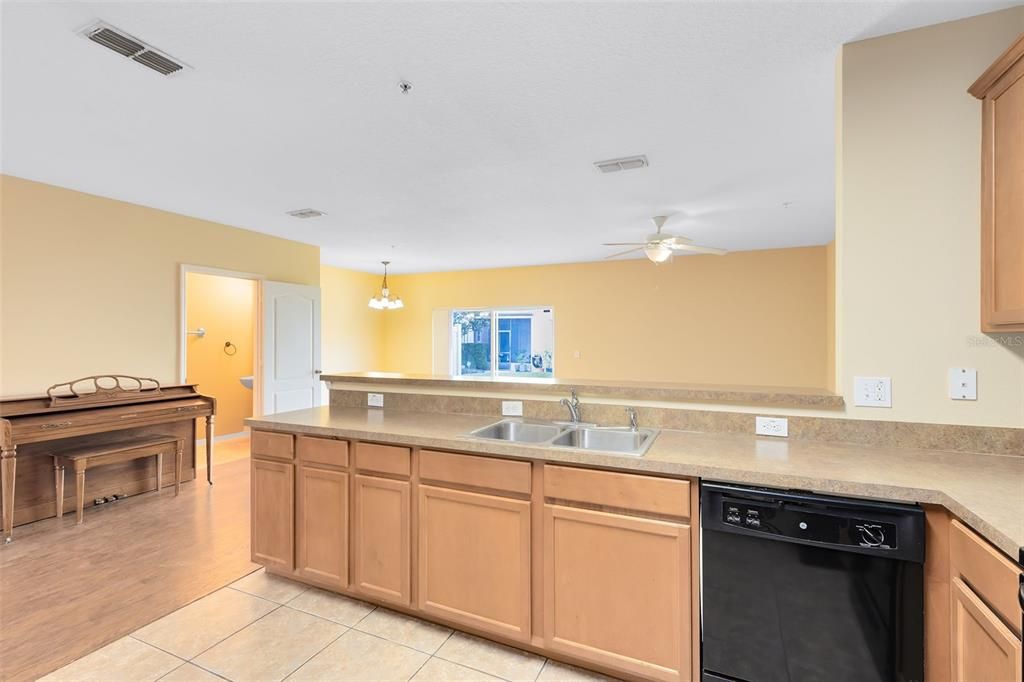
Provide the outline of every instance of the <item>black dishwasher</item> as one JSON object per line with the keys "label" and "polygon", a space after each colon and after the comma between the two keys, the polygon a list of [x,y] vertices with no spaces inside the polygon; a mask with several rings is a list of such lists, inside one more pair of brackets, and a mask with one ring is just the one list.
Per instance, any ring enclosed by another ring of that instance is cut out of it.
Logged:
{"label": "black dishwasher", "polygon": [[924,514],[920,507],[726,484],[702,483],[702,664],[704,681],[783,682],[918,682],[923,679],[923,598]]}

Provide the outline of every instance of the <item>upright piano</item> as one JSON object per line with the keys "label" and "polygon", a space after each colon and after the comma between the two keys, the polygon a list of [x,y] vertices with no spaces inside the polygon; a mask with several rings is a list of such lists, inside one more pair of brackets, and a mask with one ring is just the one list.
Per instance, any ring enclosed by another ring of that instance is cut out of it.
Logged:
{"label": "upright piano", "polygon": [[[215,398],[199,394],[194,384],[163,386],[153,379],[120,375],[101,375],[50,386],[46,395],[18,398],[0,398],[0,498],[2,505],[4,542],[10,542],[14,525],[55,516],[56,506],[52,459],[49,455],[67,447],[97,443],[114,435],[120,438],[153,434],[180,435],[185,441],[182,481],[195,478],[195,449],[198,419],[205,419],[207,480],[212,485],[212,459],[216,405]],[[147,458],[97,469],[90,477],[88,495],[96,497],[117,493],[130,495],[152,489],[155,484],[155,462]],[[173,457],[164,465],[173,467]]]}

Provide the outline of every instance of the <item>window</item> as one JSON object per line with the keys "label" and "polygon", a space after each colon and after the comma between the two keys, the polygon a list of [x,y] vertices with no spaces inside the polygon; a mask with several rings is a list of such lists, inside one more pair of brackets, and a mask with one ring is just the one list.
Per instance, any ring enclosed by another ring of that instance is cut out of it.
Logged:
{"label": "window", "polygon": [[538,378],[551,378],[553,374],[553,311],[549,308],[530,309],[485,309],[453,310],[451,316],[451,374],[463,376]]}

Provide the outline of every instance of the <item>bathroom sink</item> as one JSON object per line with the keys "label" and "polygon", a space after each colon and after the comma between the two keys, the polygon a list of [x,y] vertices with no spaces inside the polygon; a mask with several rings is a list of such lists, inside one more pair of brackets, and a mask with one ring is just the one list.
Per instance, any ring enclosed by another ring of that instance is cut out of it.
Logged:
{"label": "bathroom sink", "polygon": [[554,425],[507,420],[503,420],[473,431],[469,435],[475,437],[511,442],[540,443],[551,440],[561,432],[561,428]]}
{"label": "bathroom sink", "polygon": [[601,451],[640,456],[645,453],[653,441],[656,432],[651,429],[641,429],[634,431],[627,428],[573,428],[564,432],[552,441],[552,446],[589,450]]}

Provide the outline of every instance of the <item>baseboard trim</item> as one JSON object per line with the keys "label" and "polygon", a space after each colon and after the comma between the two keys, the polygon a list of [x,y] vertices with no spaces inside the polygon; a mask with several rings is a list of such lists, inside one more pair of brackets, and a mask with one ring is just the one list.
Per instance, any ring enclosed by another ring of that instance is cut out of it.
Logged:
{"label": "baseboard trim", "polygon": [[[248,431],[243,431],[230,434],[215,436],[213,440],[216,443],[224,441],[237,439],[250,436]],[[205,445],[207,439],[203,438],[204,439],[197,439],[196,444],[199,445]]]}

